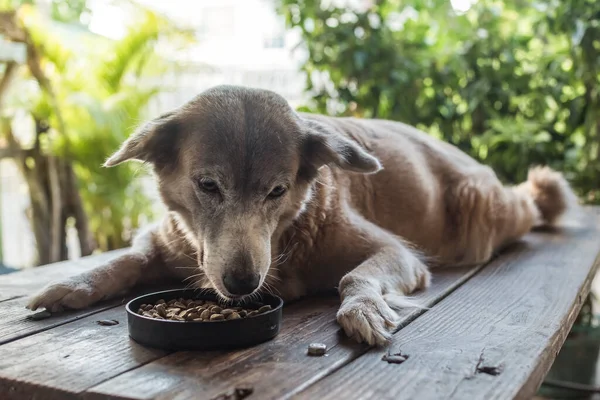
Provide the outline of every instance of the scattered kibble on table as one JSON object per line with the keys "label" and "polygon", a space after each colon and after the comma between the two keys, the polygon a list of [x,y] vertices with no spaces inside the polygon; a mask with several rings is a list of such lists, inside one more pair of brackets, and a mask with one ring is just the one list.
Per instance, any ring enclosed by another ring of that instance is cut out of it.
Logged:
{"label": "scattered kibble on table", "polygon": [[400,364],[406,361],[409,357],[407,354],[404,354],[400,352],[392,354],[385,354],[382,358],[383,361],[386,361],[391,364]]}
{"label": "scattered kibble on table", "polygon": [[322,343],[310,343],[308,347],[308,354],[314,356],[321,356],[325,354],[327,349],[326,345]]}
{"label": "scattered kibble on table", "polygon": [[204,322],[229,320],[249,318],[272,310],[271,305],[255,304],[248,308],[219,306],[215,301],[195,300],[179,298],[167,301],[160,299],[154,304],[142,304],[138,310],[138,314],[155,319],[181,321],[187,321]]}
{"label": "scattered kibble on table", "polygon": [[120,323],[116,320],[100,320],[95,322],[98,323],[96,324],[103,326],[113,326],[118,324]]}

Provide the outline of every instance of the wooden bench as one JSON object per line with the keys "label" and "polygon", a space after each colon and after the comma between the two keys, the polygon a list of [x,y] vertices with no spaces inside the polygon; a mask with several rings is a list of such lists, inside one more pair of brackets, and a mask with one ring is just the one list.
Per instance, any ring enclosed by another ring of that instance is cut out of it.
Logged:
{"label": "wooden bench", "polygon": [[[293,398],[298,399],[398,399],[402,398],[443,399],[529,398],[534,395],[562,345],[587,295],[599,261],[600,246],[599,209],[588,208],[586,223],[552,232],[547,231],[530,234],[485,266],[435,271],[432,288],[417,295],[431,306],[429,310],[408,313],[389,348],[375,349],[347,340],[334,319],[338,303],[337,297],[312,298],[286,306],[281,334],[273,340],[251,348],[229,352],[168,352],[142,347],[128,338],[123,299],[102,304],[87,310],[56,315],[40,321],[28,320],[25,297],[51,280],[66,277],[90,268],[115,254],[109,254],[27,270],[0,277],[0,399],[34,398],[39,399],[99,398],[138,399],[216,399],[236,388],[253,388],[249,399]],[[305,354],[310,342],[327,343],[329,350],[325,357],[310,357]],[[399,352],[409,357],[403,364],[391,364],[381,359],[385,354]],[[95,321],[115,318],[121,324],[101,327]]]}

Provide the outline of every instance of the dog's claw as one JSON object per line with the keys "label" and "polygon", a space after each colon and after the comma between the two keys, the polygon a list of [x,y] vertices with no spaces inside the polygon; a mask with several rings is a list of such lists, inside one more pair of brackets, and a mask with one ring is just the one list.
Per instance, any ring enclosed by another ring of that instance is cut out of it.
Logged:
{"label": "dog's claw", "polygon": [[390,330],[397,326],[398,314],[387,305],[383,299],[358,298],[356,299],[346,299],[337,314],[337,319],[347,335],[360,343],[365,342],[371,345],[384,346],[391,340]]}

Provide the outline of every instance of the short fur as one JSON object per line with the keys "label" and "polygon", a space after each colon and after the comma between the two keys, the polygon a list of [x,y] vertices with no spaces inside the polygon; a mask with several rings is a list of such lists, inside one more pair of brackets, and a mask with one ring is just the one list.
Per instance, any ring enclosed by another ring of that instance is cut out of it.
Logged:
{"label": "short fur", "polygon": [[[137,284],[173,277],[195,280],[197,286],[215,288],[223,297],[234,298],[262,290],[273,290],[288,300],[337,288],[342,300],[337,319],[347,334],[360,341],[380,345],[387,342],[404,308],[414,306],[407,296],[416,290],[428,287],[430,280],[429,266],[451,266],[485,263],[494,252],[539,225],[552,224],[577,201],[563,176],[545,167],[532,169],[526,183],[513,187],[504,187],[490,168],[483,166],[454,147],[399,122],[330,117],[295,113],[283,98],[269,91],[222,85],[204,92],[187,104],[142,126],[105,164],[111,166],[133,159],[152,164],[161,194],[169,212],[163,221],[138,235],[130,252],[92,271],[46,288],[30,300],[29,309],[44,307],[51,310],[86,307],[102,299],[113,297]],[[279,186],[288,190],[280,197],[272,195]]]}

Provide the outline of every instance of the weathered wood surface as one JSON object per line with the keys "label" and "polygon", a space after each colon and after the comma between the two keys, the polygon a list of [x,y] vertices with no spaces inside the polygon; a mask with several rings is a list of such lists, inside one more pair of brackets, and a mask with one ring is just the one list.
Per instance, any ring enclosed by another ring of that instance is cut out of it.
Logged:
{"label": "weathered wood surface", "polygon": [[138,293],[148,291],[143,289],[137,289],[128,295],[119,297],[110,301],[106,301],[84,310],[74,310],[56,314],[47,319],[35,320],[30,319],[32,312],[25,308],[30,295],[34,294],[48,283],[65,279],[69,277],[89,270],[123,253],[124,249],[68,262],[62,262],[40,267],[28,269],[21,272],[0,276],[0,345],[20,338],[80,319],[87,316],[124,304]]}
{"label": "weathered wood surface", "polygon": [[[92,386],[160,357],[167,353],[151,351],[143,354],[143,349],[128,338],[127,334],[125,313],[122,306],[98,313],[64,325],[1,346],[0,351],[8,356],[0,361],[0,392],[6,390],[16,398],[33,396],[42,394],[46,397],[74,396]],[[217,352],[193,353],[179,353],[172,359],[166,359],[167,364],[174,361],[178,366],[187,358],[188,362],[206,366],[204,372],[225,370],[236,360],[249,360],[246,364],[252,367],[254,363],[263,368],[268,357],[276,357],[270,361],[272,366],[278,363],[283,358],[294,359],[297,367],[301,367],[306,360],[306,340],[299,340],[299,335],[310,338],[310,333],[316,330],[319,334],[316,340],[324,340],[333,350],[328,358],[310,360],[324,360],[335,363],[336,358],[343,363],[346,358],[362,354],[367,348],[346,341],[343,336],[338,334],[339,328],[335,323],[335,314],[338,304],[337,298],[333,297],[302,302],[285,307],[282,331],[275,340],[254,348],[235,353]],[[433,289],[421,295],[431,303],[444,295],[470,276],[475,268],[450,271],[435,277]],[[126,382],[125,387],[134,389],[138,397],[146,390],[160,390],[155,379],[150,379],[153,385],[135,386]],[[95,321],[102,319],[116,319],[122,323],[113,327],[98,326]],[[108,382],[97,387],[97,391],[118,386],[119,382]],[[312,373],[320,374],[321,364],[313,363]],[[67,370],[75,371],[75,375],[67,374]],[[191,398],[197,398],[197,393],[192,393]],[[92,351],[84,351],[89,346]],[[218,391],[222,387],[214,387]],[[165,376],[160,381],[165,382]]]}
{"label": "weathered wood surface", "polygon": [[111,300],[102,302],[82,310],[68,310],[64,312],[52,314],[50,317],[42,319],[31,319],[32,315],[40,312],[33,313],[25,307],[28,301],[28,297],[17,297],[0,303],[0,345],[17,339],[61,325],[72,322],[85,317],[126,304],[130,300],[138,295],[152,291],[169,289],[178,287],[178,285],[163,285],[159,287],[136,288],[129,293]]}
{"label": "weathered wood surface", "polygon": [[99,312],[122,304],[123,300],[117,300],[109,302],[104,302],[85,310],[71,311],[51,315],[49,318],[38,320],[31,320],[32,312],[26,309],[27,297],[19,297],[0,303],[0,341],[0,345],[17,339],[61,325],[68,323]]}
{"label": "weathered wood surface", "polygon": [[[404,326],[396,335],[389,351],[407,353],[410,357],[404,364],[389,364],[380,360],[385,351],[370,348],[347,340],[334,320],[339,301],[334,297],[314,298],[285,306],[282,331],[274,340],[248,349],[228,352],[186,352],[170,353],[138,345],[128,338],[125,311],[119,301],[104,304],[95,309],[59,315],[43,321],[26,321],[25,297],[52,280],[60,279],[92,268],[116,254],[17,273],[0,278],[0,399],[60,399],[77,398],[100,399],[214,399],[236,387],[251,387],[255,392],[247,399],[304,398],[527,398],[534,392],[557,353],[587,292],[600,251],[600,235],[596,219],[589,218],[590,226],[563,231],[534,233],[483,268],[447,269],[435,273],[433,288],[417,295],[432,306],[430,310],[407,313]],[[306,356],[306,346],[312,342],[324,342],[330,347],[325,357]],[[100,326],[95,321],[114,318],[121,323],[114,326]]]}
{"label": "weathered wood surface", "polygon": [[[76,398],[78,394],[91,386],[162,356],[167,353],[160,350],[150,349],[137,344],[129,339],[127,331],[126,314],[124,308],[119,307],[35,334],[0,346],[0,391],[2,399],[61,399]],[[100,326],[95,321],[113,318],[121,323],[113,326]]]}
{"label": "weathered wood surface", "polygon": [[[334,316],[340,303],[335,298],[326,302],[314,300],[293,305],[285,311],[283,331],[273,341],[245,350],[233,353],[224,352],[202,353],[176,353],[119,376],[89,390],[90,398],[126,398],[145,399],[171,397],[182,399],[198,399],[201,392],[202,398],[211,399],[236,387],[252,387],[256,398],[265,399],[282,397],[300,390],[365,353],[367,347],[349,340],[341,333]],[[477,271],[477,267],[443,271],[435,276],[431,289],[418,295],[424,304],[433,305]],[[308,344],[313,342],[326,343],[329,349],[326,357],[314,358],[306,354]],[[405,316],[405,323],[415,318],[424,310],[415,310]]]}
{"label": "weathered wood surface", "polygon": [[[600,235],[597,218],[590,218],[588,226],[530,235],[506,254],[492,262],[479,273],[422,316],[395,335],[392,346],[385,350],[373,350],[295,397],[305,399],[372,398],[383,399],[414,398],[423,399],[480,399],[531,398],[541,383],[562,345],[588,292],[592,280],[599,263]],[[409,359],[401,364],[389,364],[381,359],[387,352],[407,354]]]}
{"label": "weathered wood surface", "polygon": [[23,271],[0,276],[0,302],[19,297],[29,296],[47,284],[53,281],[63,280],[71,276],[84,272],[104,263],[122,254],[126,250],[118,250],[71,261],[66,261],[33,268],[29,268]]}

